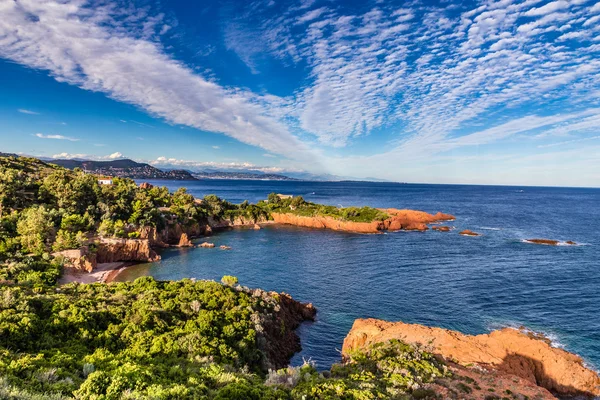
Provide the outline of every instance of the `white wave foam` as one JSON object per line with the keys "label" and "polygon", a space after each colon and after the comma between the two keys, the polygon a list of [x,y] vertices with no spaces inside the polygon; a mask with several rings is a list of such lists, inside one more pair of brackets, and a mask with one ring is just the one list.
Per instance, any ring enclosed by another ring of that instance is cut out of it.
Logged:
{"label": "white wave foam", "polygon": [[484,230],[499,231],[503,230],[502,228],[490,227],[482,227],[479,229]]}
{"label": "white wave foam", "polygon": [[541,339],[547,339],[549,342],[551,347],[565,349],[565,345],[560,341],[558,334],[550,331],[540,330],[534,330],[529,328],[524,325],[514,321],[510,321],[504,323],[496,322],[492,322],[487,325],[487,329],[490,331],[508,328],[516,330],[526,334],[530,334],[537,337]]}

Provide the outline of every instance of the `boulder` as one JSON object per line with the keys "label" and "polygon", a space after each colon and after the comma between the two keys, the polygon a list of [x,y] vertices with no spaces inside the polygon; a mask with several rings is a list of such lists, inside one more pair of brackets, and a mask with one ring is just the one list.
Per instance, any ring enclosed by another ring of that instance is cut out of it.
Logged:
{"label": "boulder", "polygon": [[216,244],[212,243],[205,242],[201,244],[197,247],[206,248],[214,248]]}
{"label": "boulder", "polygon": [[139,185],[140,190],[141,189],[152,189],[154,186],[151,184],[147,182],[144,182]]}
{"label": "boulder", "polygon": [[254,224],[253,229],[255,230],[259,230],[261,229],[260,225],[256,224]]}
{"label": "boulder", "polygon": [[467,229],[463,230],[464,231],[459,232],[460,235],[467,236],[480,236],[480,234]]}
{"label": "boulder", "polygon": [[193,245],[191,241],[186,233],[182,233],[180,237],[179,244],[176,246],[181,247],[193,247]]}
{"label": "boulder", "polygon": [[433,226],[432,229],[437,231],[444,232],[448,232],[450,231],[450,227],[446,226]]}
{"label": "boulder", "polygon": [[230,246],[222,245],[218,247],[222,250],[231,250],[232,248]]}

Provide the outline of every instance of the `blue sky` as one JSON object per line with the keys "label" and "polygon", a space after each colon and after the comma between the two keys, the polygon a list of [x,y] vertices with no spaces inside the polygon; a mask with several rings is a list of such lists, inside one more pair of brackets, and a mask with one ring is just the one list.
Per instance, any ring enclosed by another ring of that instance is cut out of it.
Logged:
{"label": "blue sky", "polygon": [[278,0],[205,2],[140,0],[0,0],[0,150],[48,157],[104,159],[127,157],[162,167],[250,169],[272,172],[307,172],[359,178],[371,177],[410,182],[585,186],[600,187],[600,2],[581,0],[508,0],[488,2]]}

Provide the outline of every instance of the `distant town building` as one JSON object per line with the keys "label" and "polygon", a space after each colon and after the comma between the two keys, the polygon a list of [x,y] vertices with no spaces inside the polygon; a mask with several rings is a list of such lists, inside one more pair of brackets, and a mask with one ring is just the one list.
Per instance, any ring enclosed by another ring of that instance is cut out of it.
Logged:
{"label": "distant town building", "polygon": [[112,178],[108,177],[102,177],[98,178],[98,183],[101,185],[112,185],[113,183]]}

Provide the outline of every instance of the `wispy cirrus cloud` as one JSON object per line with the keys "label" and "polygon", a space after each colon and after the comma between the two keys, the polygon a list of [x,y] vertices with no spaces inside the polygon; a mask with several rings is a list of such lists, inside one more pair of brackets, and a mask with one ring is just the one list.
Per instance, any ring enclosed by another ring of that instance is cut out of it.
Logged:
{"label": "wispy cirrus cloud", "polygon": [[40,113],[31,110],[25,109],[18,109],[17,111],[20,113],[30,115],[39,115]]}
{"label": "wispy cirrus cloud", "polygon": [[311,150],[291,134],[285,124],[268,116],[260,103],[260,96],[247,91],[224,87],[205,79],[184,64],[168,55],[156,40],[164,26],[160,16],[145,15],[143,10],[124,9],[116,2],[105,2],[94,4],[84,0],[28,0],[16,1],[1,0],[0,5],[0,56],[36,69],[46,70],[59,81],[69,83],[87,90],[102,92],[117,100],[137,105],[152,114],[174,123],[225,134],[245,143],[295,159],[314,160]]}
{"label": "wispy cirrus cloud", "polygon": [[75,142],[80,140],[81,139],[70,137],[69,137],[57,134],[47,134],[37,133],[33,136],[35,136],[42,139],[63,140],[65,140]]}
{"label": "wispy cirrus cloud", "polygon": [[[495,115],[525,105],[534,105],[531,116],[546,106],[546,111],[576,109],[577,103],[590,100],[588,95],[600,86],[600,47],[591,40],[598,35],[598,24],[593,23],[598,6],[584,1],[531,1],[510,0],[492,3],[482,1],[448,5],[431,5],[383,3],[352,13],[341,7],[324,12],[322,3],[317,2],[301,10],[293,4],[286,13],[270,18],[254,11],[254,23],[263,27],[263,36],[274,57],[293,62],[305,62],[310,68],[310,82],[288,99],[287,111],[296,117],[299,129],[314,135],[323,145],[344,146],[354,138],[382,128],[397,130],[397,142],[406,141],[439,144],[464,129],[466,125],[489,114]],[[295,27],[300,21],[306,34],[299,35]]]}

